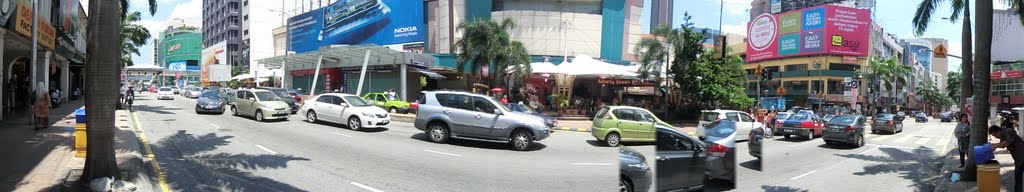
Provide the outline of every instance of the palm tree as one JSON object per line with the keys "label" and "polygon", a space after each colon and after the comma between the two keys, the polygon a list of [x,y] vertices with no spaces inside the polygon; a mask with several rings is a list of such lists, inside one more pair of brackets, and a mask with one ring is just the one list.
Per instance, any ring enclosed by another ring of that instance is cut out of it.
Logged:
{"label": "palm tree", "polygon": [[[946,0],[922,0],[918,8],[912,21],[916,35],[923,35],[927,28],[932,14],[934,13],[936,5],[943,3]],[[959,20],[960,13],[963,13],[962,42],[971,42],[972,38],[971,31],[970,8],[968,0],[951,0],[951,8],[953,12],[949,18],[950,22],[955,22]],[[962,79],[972,79],[973,73],[973,64],[972,59],[973,51],[971,43],[962,43],[962,57],[968,59],[962,59],[961,70]],[[969,81],[962,81],[960,85],[961,91],[958,101],[958,106],[964,106],[965,100],[973,95],[973,87]]]}
{"label": "palm tree", "polygon": [[892,97],[895,98],[896,96],[898,85],[906,85],[909,80],[907,78],[911,76],[912,70],[908,65],[904,65],[900,63],[894,58],[890,57],[885,59],[877,60],[872,60],[869,66],[870,72],[866,72],[865,75],[870,79],[879,79],[881,83],[887,90],[891,90]]}
{"label": "palm tree", "polygon": [[136,23],[141,20],[141,12],[133,11],[121,18],[121,41],[122,47],[121,51],[122,55],[122,61],[125,66],[133,66],[132,55],[140,55],[138,47],[144,46],[151,36],[148,30],[143,26]]}
{"label": "palm tree", "polygon": [[[525,79],[533,72],[529,64],[530,56],[522,43],[511,38],[507,31],[512,29],[516,26],[509,17],[498,23],[492,20],[478,20],[471,22],[464,22],[459,24],[458,29],[462,31],[463,37],[456,42],[456,48],[458,52],[457,69],[460,73],[468,67],[471,72],[471,77],[467,79],[467,85],[471,86],[475,82],[483,82],[485,78],[490,80],[491,86],[499,86],[510,78]],[[521,84],[516,81],[508,85],[508,90],[515,92]],[[479,74],[483,68],[491,69],[492,64],[494,71],[484,75]]]}
{"label": "palm tree", "polygon": [[[118,44],[106,43],[118,38],[110,38],[108,34],[121,34],[119,22],[124,13],[121,9],[128,9],[128,0],[90,0],[88,6],[89,14],[87,29],[87,64],[85,83],[85,92],[90,93],[85,99],[85,108],[88,109],[87,121],[89,125],[87,141],[89,147],[87,151],[84,170],[80,181],[86,183],[100,177],[113,177],[119,172],[116,163],[114,145],[114,125],[115,119],[114,115],[119,89],[119,73],[121,66],[121,49],[116,46],[124,46]],[[152,16],[156,10],[156,0],[149,0],[150,12]]]}
{"label": "palm tree", "polygon": [[668,68],[663,72],[663,66],[667,65],[673,46],[679,39],[679,30],[670,28],[669,26],[660,26],[652,31],[652,35],[656,36],[656,38],[642,38],[633,49],[636,54],[637,61],[640,65],[637,72],[641,79],[652,79],[660,85],[663,80],[662,74],[671,74]]}
{"label": "palm tree", "polygon": [[[971,146],[987,144],[987,132],[989,112],[990,81],[991,47],[993,32],[993,0],[975,0],[975,10],[977,22],[975,25],[975,31],[977,35],[974,42],[979,46],[974,55],[974,61],[978,64],[974,66],[973,75],[973,81],[972,91],[979,93],[973,97],[971,125]],[[976,163],[969,163],[965,169],[964,179],[968,181],[972,181],[976,179]],[[969,149],[969,162],[974,162],[973,149]],[[1017,3],[1024,3],[1019,0],[1012,0]],[[1018,12],[1021,7],[1017,5]],[[967,97],[970,95],[965,95],[962,97]]]}

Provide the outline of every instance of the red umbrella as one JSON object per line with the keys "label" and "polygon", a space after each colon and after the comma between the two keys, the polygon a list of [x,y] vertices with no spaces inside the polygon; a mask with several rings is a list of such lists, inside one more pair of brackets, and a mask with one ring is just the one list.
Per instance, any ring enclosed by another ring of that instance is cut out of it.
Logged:
{"label": "red umbrella", "polygon": [[502,88],[494,88],[490,91],[493,92],[499,93],[504,91],[503,90]]}

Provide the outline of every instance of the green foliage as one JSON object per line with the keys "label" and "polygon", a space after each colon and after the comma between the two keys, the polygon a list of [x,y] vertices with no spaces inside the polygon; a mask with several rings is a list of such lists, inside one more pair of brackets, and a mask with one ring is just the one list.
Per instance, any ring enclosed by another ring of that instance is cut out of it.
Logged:
{"label": "green foliage", "polygon": [[[458,29],[462,31],[463,37],[456,42],[456,48],[458,52],[457,64],[456,69],[461,73],[468,66],[473,77],[477,77],[482,68],[494,69],[485,77],[479,79],[490,79],[490,87],[507,87],[511,96],[516,94],[524,81],[510,79],[526,79],[532,72],[530,65],[530,55],[522,43],[511,38],[507,31],[515,27],[515,23],[511,19],[507,18],[500,23],[492,20],[476,20],[472,22],[463,22],[458,25]],[[469,82],[474,78],[467,78],[467,84],[473,84]]]}
{"label": "green foliage", "polygon": [[249,69],[247,67],[241,66],[235,66],[234,68],[233,66],[231,71],[232,77],[249,73]]}
{"label": "green foliage", "polygon": [[942,93],[937,87],[934,82],[928,81],[923,84],[916,87],[915,92],[917,95],[922,97],[925,102],[931,105],[948,106],[953,104],[953,100],[947,95]]}
{"label": "green foliage", "polygon": [[234,89],[238,88],[239,86],[239,82],[236,80],[231,80],[227,82],[227,87]]}
{"label": "green foliage", "polygon": [[[908,79],[912,74],[912,70],[910,66],[899,63],[895,57],[891,57],[889,58],[872,60],[867,71],[860,73],[867,79],[879,79],[882,85],[888,89],[886,90],[895,90],[896,87],[900,85],[908,85]],[[892,91],[893,97],[895,97],[896,91]]]}
{"label": "green foliage", "polygon": [[193,31],[197,31],[199,30],[198,27],[186,25],[182,25],[184,26],[177,27],[176,29],[181,30]]}
{"label": "green foliage", "polygon": [[141,13],[136,11],[132,11],[120,19],[121,33],[121,55],[122,63],[127,66],[133,66],[132,55],[141,55],[138,48],[146,44],[146,42],[151,36],[148,30],[143,26],[137,23],[141,20]]}
{"label": "green foliage", "polygon": [[947,77],[946,95],[956,104],[960,104],[957,102],[960,101],[961,95],[961,84],[963,80],[963,76],[958,72],[948,72]]}

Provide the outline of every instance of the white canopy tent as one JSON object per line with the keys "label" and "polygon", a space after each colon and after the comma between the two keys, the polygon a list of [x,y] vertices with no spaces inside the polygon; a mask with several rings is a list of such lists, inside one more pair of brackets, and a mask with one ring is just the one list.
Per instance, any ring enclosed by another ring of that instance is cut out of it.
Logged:
{"label": "white canopy tent", "polygon": [[613,64],[594,59],[587,55],[578,55],[570,62],[564,62],[556,67],[558,72],[569,75],[585,75],[608,76],[622,76],[633,77],[637,76],[635,69],[630,72],[630,68],[634,68],[636,67],[625,66]]}

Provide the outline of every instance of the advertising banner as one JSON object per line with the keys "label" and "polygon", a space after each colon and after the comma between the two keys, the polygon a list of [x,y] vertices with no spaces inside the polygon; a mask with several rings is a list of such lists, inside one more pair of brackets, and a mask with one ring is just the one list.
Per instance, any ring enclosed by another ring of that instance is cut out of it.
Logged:
{"label": "advertising banner", "polygon": [[322,46],[335,45],[351,45],[366,44],[389,45],[424,41],[426,32],[424,25],[423,1],[393,0],[340,0],[330,4],[326,7],[310,11],[288,19],[288,50],[298,53],[317,50]]}
{"label": "advertising banner", "polygon": [[[15,31],[24,36],[28,37],[32,37],[32,15],[33,15],[31,3],[27,0],[20,0],[18,7],[18,14],[15,25]],[[40,14],[38,20],[38,41],[41,46],[47,49],[54,49],[56,33],[55,28]]]}
{"label": "advertising banner", "polygon": [[[201,82],[204,83],[215,82],[209,77],[214,76],[220,76],[220,74],[211,74],[214,72],[222,72],[210,70],[212,65],[226,65],[228,61],[227,62],[226,55],[226,41],[222,41],[207,48],[202,50]],[[227,72],[230,73],[230,70]]]}
{"label": "advertising banner", "polygon": [[905,52],[909,57],[907,62],[914,65],[918,65],[929,71],[931,70],[931,66],[933,54],[931,50],[932,45],[929,41],[921,39],[909,39],[908,38]]}
{"label": "advertising banner", "polygon": [[0,24],[5,24],[12,16],[16,14],[17,6],[20,0],[0,0]]}
{"label": "advertising banner", "polygon": [[767,13],[755,17],[748,25],[747,62],[752,62],[783,57],[819,54],[827,54],[864,57],[868,55],[870,20],[870,10],[828,5],[824,5],[772,15]]}

